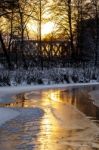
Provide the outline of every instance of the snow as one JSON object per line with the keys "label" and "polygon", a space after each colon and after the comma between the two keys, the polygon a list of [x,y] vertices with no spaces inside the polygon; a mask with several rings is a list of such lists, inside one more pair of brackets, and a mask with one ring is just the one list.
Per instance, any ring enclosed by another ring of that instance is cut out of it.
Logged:
{"label": "snow", "polygon": [[93,82],[95,83],[91,82],[93,83],[78,83],[64,84],[59,84],[45,85],[34,85],[20,86],[6,87],[0,87],[0,97],[4,96],[5,95],[12,94],[16,94],[29,91],[33,90],[37,90],[50,89],[58,89],[62,88],[77,87],[89,86],[94,85],[99,85],[99,82]]}
{"label": "snow", "polygon": [[55,84],[68,83],[83,83],[94,82],[98,82],[99,80],[98,73],[99,75],[99,69],[97,68],[90,67],[88,68],[75,68],[69,67],[71,68],[52,68],[48,69],[44,68],[44,70],[42,70],[39,68],[29,68],[26,70],[25,70],[22,68],[16,69],[12,71],[6,70],[1,70],[0,73],[0,86],[9,86],[30,85],[42,85],[40,84],[47,85]]}
{"label": "snow", "polygon": [[0,126],[6,122],[14,118],[19,115],[19,112],[12,109],[6,108],[0,108]]}

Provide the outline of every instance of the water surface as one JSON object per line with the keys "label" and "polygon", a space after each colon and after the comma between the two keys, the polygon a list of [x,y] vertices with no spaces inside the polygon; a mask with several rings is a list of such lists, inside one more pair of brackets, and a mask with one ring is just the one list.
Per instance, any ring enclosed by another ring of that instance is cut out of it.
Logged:
{"label": "water surface", "polygon": [[92,87],[88,86],[90,87],[76,88],[62,89],[33,91],[25,93],[20,94],[14,97],[12,101],[0,104],[1,107],[9,107],[16,110],[20,112],[20,116],[19,116],[5,124],[0,128],[0,150],[18,150],[16,149],[23,150],[65,150],[95,150],[99,149],[99,124],[98,126],[99,118],[99,107],[94,106],[93,102],[88,94],[92,90],[98,89],[99,87],[93,86]]}

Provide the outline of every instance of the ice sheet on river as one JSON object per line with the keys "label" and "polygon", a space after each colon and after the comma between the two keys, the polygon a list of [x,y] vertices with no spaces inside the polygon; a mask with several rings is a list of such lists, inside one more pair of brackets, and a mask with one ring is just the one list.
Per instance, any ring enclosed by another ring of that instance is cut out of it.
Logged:
{"label": "ice sheet on river", "polygon": [[[66,104],[68,105],[65,105],[59,101],[55,100],[55,96],[54,99],[53,99],[49,93],[49,98],[45,91],[44,96],[45,101],[44,103],[44,107],[40,107],[46,112],[48,119],[47,117],[47,121],[50,125],[51,122],[53,127],[52,130],[53,132],[61,129],[65,131],[72,131],[71,136],[67,137],[67,140],[90,142],[91,142],[95,139],[98,134],[99,136],[99,127],[91,120],[84,114],[77,109],[77,108],[72,105]],[[31,100],[33,95],[33,99],[39,100],[40,96],[41,93],[38,91],[34,91],[32,92],[27,92],[25,95],[26,99],[31,98]],[[38,98],[37,96],[38,94]],[[46,102],[46,106],[45,104]]]}
{"label": "ice sheet on river", "polygon": [[92,141],[99,133],[99,128],[90,120],[82,113],[73,106],[65,105],[65,106],[61,104],[59,104],[60,109],[56,108],[51,108],[51,111],[54,117],[58,122],[58,125],[62,128],[63,128],[68,131],[72,131],[71,135],[72,134],[74,130],[75,131],[73,135],[69,137],[67,137],[67,140],[71,140],[76,141],[74,140],[79,141],[77,140],[84,141]]}
{"label": "ice sheet on river", "polygon": [[19,112],[8,108],[0,108],[0,126],[6,122],[14,118],[19,115]]}

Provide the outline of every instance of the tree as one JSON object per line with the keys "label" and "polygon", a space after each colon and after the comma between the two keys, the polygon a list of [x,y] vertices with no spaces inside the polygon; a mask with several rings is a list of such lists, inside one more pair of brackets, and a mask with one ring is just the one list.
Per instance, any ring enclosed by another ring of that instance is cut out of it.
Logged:
{"label": "tree", "polygon": [[61,33],[62,30],[62,34],[65,36],[63,37],[69,44],[69,50],[71,58],[72,61],[74,58],[75,51],[74,38],[74,26],[75,22],[74,17],[74,9],[75,9],[73,5],[73,1],[71,0],[65,0],[59,1],[61,0],[56,0],[53,4],[53,5],[52,9],[54,13],[53,12],[54,17],[53,15],[54,20],[56,20],[56,25],[57,23]]}
{"label": "tree", "polygon": [[[77,50],[79,55],[78,56],[81,60],[86,61],[86,59],[87,57],[87,60],[91,60],[95,61],[95,67],[97,64],[98,57],[98,53],[99,45],[98,47],[99,37],[99,25],[98,10],[99,4],[98,6],[98,1],[93,0],[89,1],[85,0],[81,1],[83,0],[75,0],[75,4],[77,12],[77,15],[75,16],[78,16],[76,21],[77,22],[76,25],[76,29],[75,31],[77,36],[76,41]],[[92,58],[91,54],[96,57],[94,57]]]}
{"label": "tree", "polygon": [[[3,28],[7,28],[6,27],[2,25],[4,27],[2,28],[1,26],[0,33],[0,38],[1,46],[7,61],[9,69],[10,68],[11,68],[10,52],[10,49],[12,36],[13,32],[12,34],[13,22],[13,15],[14,11],[17,7],[17,0],[2,0],[2,2],[0,4],[0,20],[3,21],[5,17],[6,20],[10,20],[10,24],[8,22],[9,27],[10,26],[10,30],[9,35],[10,35],[8,43],[9,44],[5,43],[5,40],[3,37],[4,32],[2,31],[6,30]],[[7,35],[5,33],[4,37]]]}
{"label": "tree", "polygon": [[98,62],[98,58],[99,54],[98,55],[99,51],[98,53],[99,49],[99,1],[97,0],[91,0],[91,2],[93,6],[93,15],[95,19],[95,25],[96,23],[95,28],[96,28],[95,41],[95,51],[94,49],[95,55],[95,64],[93,65],[97,66]]}
{"label": "tree", "polygon": [[[47,1],[35,0],[31,1],[33,0],[28,1],[26,0],[2,0],[2,2],[0,6],[0,11],[1,9],[0,15],[4,21],[5,18],[5,22],[9,21],[9,25],[3,30],[1,32],[3,43],[4,46],[4,44],[6,45],[1,48],[3,48],[5,47],[8,54],[9,59],[10,61],[10,50],[12,42],[14,37],[17,37],[16,40],[20,39],[20,42],[17,43],[20,45],[20,50],[18,50],[20,53],[19,57],[22,58],[24,66],[25,68],[29,67],[27,65],[25,51],[24,42],[26,38],[28,31],[27,24],[32,20],[36,22],[37,22],[39,31],[38,29],[39,40],[40,46],[38,47],[41,47],[41,40],[42,35],[41,30],[41,26],[43,19],[43,15],[44,15]],[[8,31],[9,40],[8,45],[3,41],[5,41],[5,37],[6,36],[2,36],[7,34]],[[40,56],[42,58],[41,56],[43,55],[42,52],[41,48],[40,48],[38,52],[38,53]],[[21,61],[20,59],[17,60]],[[3,38],[4,37],[4,40]],[[5,53],[5,50],[4,51]]]}

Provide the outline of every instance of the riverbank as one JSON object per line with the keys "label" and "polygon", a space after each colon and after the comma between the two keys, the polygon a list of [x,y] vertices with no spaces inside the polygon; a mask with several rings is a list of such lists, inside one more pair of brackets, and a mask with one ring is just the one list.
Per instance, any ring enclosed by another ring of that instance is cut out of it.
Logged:
{"label": "riverbank", "polygon": [[99,75],[98,77],[99,72],[99,68],[88,67],[84,68],[79,67],[73,68],[74,67],[58,68],[44,68],[42,71],[40,68],[34,67],[36,68],[29,68],[26,70],[25,70],[22,68],[17,69],[13,70],[9,70],[3,69],[5,70],[0,70],[0,85],[1,87],[6,86],[18,86],[39,85],[46,85],[61,84],[82,83],[95,82],[99,82]]}
{"label": "riverbank", "polygon": [[20,86],[6,87],[8,86],[4,87],[0,87],[0,97],[4,96],[8,94],[8,95],[11,94],[16,94],[29,91],[34,90],[39,90],[54,89],[68,88],[75,87],[81,87],[95,85],[99,85],[99,82],[94,82],[96,83],[78,83],[64,84],[59,84],[45,85],[32,85],[24,86]]}

